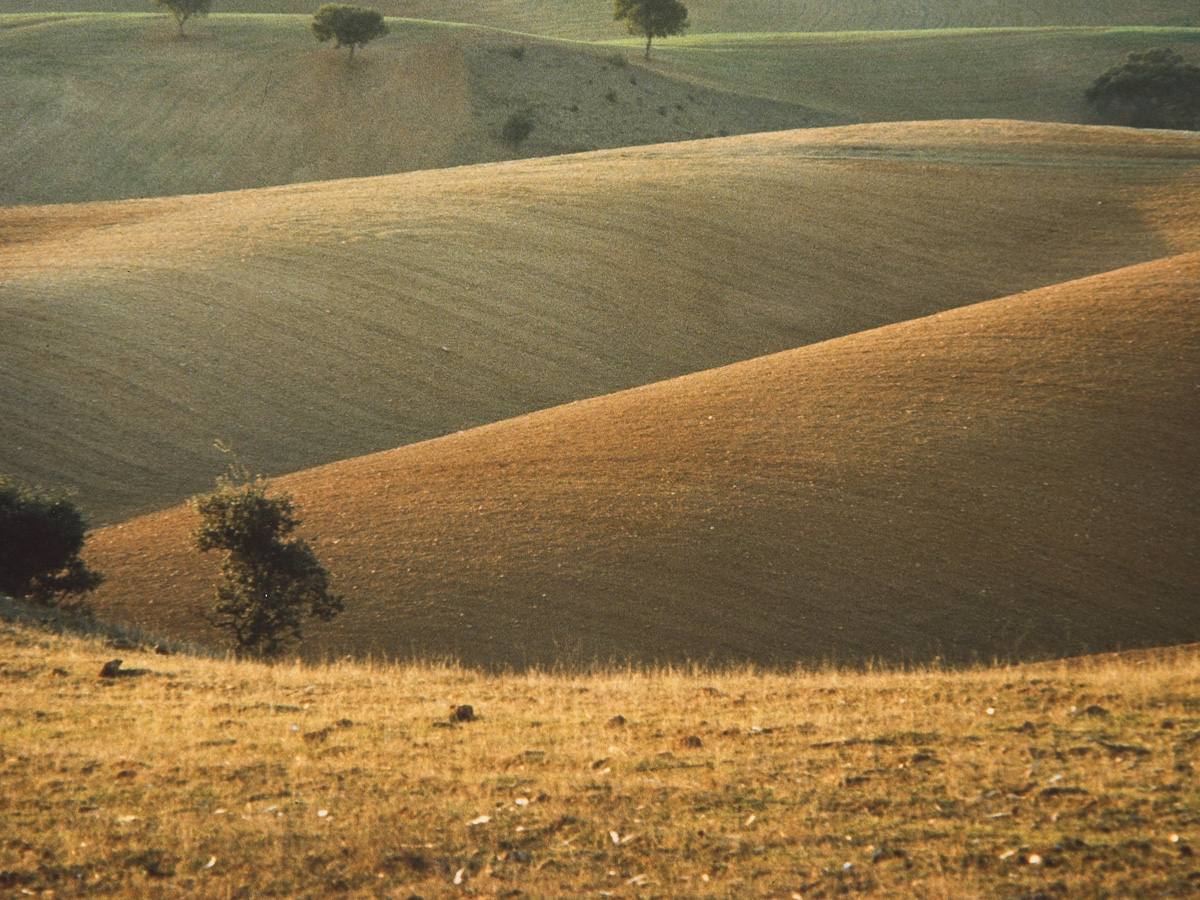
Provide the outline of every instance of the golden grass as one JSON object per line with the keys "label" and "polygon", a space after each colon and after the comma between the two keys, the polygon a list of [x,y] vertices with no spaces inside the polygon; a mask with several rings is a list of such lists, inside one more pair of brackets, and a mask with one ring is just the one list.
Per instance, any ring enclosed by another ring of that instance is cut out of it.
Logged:
{"label": "golden grass", "polygon": [[[1200,323],[1195,304],[1200,255],[1194,253],[960,309],[281,478],[277,487],[293,492],[348,609],[334,624],[313,629],[305,655],[454,656],[471,665],[514,667],[631,659],[643,662],[733,660],[788,667],[797,661],[1027,658],[1200,640],[1195,609],[1200,488],[1193,476],[1200,428],[1195,389],[1200,380]],[[96,596],[103,616],[176,636],[195,637],[217,574],[190,546],[191,512],[180,507],[94,533],[86,555],[110,579]]]}
{"label": "golden grass", "polygon": [[197,197],[0,210],[0,324],[9,338],[0,366],[0,415],[6,423],[0,471],[74,486],[94,525],[172,504],[210,486],[222,467],[212,439],[230,440],[250,466],[271,476],[391,447],[543,408],[1197,248],[1200,210],[1197,136],[999,122],[860,126],[641,148],[382,178]]}
{"label": "golden grass", "polygon": [[[250,665],[144,653],[6,627],[0,630],[0,766],[4,767],[0,885],[14,896],[298,897],[789,897],[1152,896],[1193,891],[1200,872],[1193,848],[1199,843],[1200,665],[1194,652],[1072,666],[853,674],[835,670],[782,675],[694,670],[488,676],[448,667]],[[102,662],[123,656],[125,677],[97,679]],[[449,706],[472,704],[477,720],[451,726]]]}

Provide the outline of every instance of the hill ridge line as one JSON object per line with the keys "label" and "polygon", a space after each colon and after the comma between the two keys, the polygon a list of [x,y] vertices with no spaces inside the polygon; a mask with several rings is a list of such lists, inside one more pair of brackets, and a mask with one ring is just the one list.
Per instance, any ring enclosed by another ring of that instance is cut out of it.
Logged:
{"label": "hill ridge line", "polygon": [[[1199,444],[1200,320],[1190,292],[1200,280],[1200,252],[1194,251],[574,403],[280,478],[272,484],[293,494],[352,611],[332,626],[316,628],[304,654],[447,655],[487,669],[626,658],[641,663],[723,660],[786,668],[803,661],[1032,659],[1200,641],[1190,609],[1199,564],[1186,550],[1200,538],[1200,486],[1189,480]],[[213,575],[187,548],[188,515],[179,508],[94,533],[90,563],[113,576],[98,596],[105,616],[133,616],[138,627],[197,637],[183,607],[203,602]],[[138,597],[177,598],[147,611]]]}

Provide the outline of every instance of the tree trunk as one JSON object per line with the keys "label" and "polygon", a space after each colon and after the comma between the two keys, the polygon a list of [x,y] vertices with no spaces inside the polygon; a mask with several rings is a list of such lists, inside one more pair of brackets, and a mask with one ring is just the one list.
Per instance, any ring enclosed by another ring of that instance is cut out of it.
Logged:
{"label": "tree trunk", "polygon": [[349,44],[350,52],[349,58],[352,61],[356,45],[353,42]]}
{"label": "tree trunk", "polygon": [[645,59],[649,61],[650,55],[650,50],[651,46],[652,36],[648,35],[647,40],[645,52]]}

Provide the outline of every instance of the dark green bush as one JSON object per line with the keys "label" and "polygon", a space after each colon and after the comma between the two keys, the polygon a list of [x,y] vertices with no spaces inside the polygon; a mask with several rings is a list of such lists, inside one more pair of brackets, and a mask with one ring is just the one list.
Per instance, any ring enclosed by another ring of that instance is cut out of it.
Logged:
{"label": "dark green bush", "polygon": [[519,145],[527,138],[534,128],[534,124],[531,113],[527,110],[513,112],[507,119],[501,129],[501,136],[504,142],[514,147]]}
{"label": "dark green bush", "polygon": [[1200,67],[1184,62],[1183,57],[1167,48],[1157,48],[1131,53],[1125,62],[1102,73],[1085,92],[1085,99],[1107,123],[1137,127],[1180,129],[1200,129]]}
{"label": "dark green bush", "polygon": [[27,599],[47,605],[59,602],[62,597],[87,593],[102,583],[102,576],[88,568],[79,556],[86,537],[86,523],[76,507],[64,496],[23,487],[4,477],[0,477],[0,591],[16,598]]}
{"label": "dark green bush", "polygon": [[342,598],[329,592],[329,573],[318,561],[311,547],[303,540],[288,537],[300,523],[290,496],[267,497],[265,482],[259,477],[252,478],[241,466],[233,466],[228,475],[219,479],[216,492],[192,499],[192,505],[202,520],[193,533],[194,544],[202,552],[216,550],[224,552],[221,568],[223,580],[207,621],[230,634],[239,655],[274,656],[290,643],[302,639],[301,622],[306,617],[329,621],[343,610]]}
{"label": "dark green bush", "polygon": [[366,44],[372,40],[387,33],[388,27],[382,14],[377,9],[341,4],[324,4],[316,12],[309,28],[319,42],[333,40],[335,48],[348,47],[352,60],[356,46]]}

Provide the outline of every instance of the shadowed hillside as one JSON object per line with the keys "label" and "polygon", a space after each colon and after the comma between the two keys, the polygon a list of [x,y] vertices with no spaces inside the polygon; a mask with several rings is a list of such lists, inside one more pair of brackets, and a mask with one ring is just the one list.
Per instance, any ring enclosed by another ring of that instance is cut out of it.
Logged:
{"label": "shadowed hillside", "polygon": [[[692,32],[803,32],[957,28],[1133,25],[1200,26],[1195,4],[1189,0],[1141,0],[1137,3],[1108,0],[924,0],[871,5],[850,0],[691,0],[687,4]],[[528,33],[587,40],[601,40],[625,35],[624,27],[612,19],[611,3],[598,0],[383,0],[373,5],[390,16],[475,24]],[[0,12],[56,12],[66,10],[113,12],[144,12],[147,5],[139,0],[0,0]],[[214,8],[217,12],[310,14],[316,7],[306,0],[228,0]]]}
{"label": "shadowed hillside", "polygon": [[1192,62],[1200,62],[1200,29],[1045,29],[993,31],[912,31],[899,33],[760,35],[712,35],[665,43],[656,53],[661,66],[705,85],[761,98],[782,99],[855,121],[900,121],[937,118],[997,118],[1086,123],[1094,122],[1094,114],[1084,100],[1084,91],[1097,75],[1135,51],[1154,46],[1170,45]]}
{"label": "shadowed hillside", "polygon": [[644,64],[636,47],[577,44],[452,25],[393,20],[390,34],[349,61],[346,53],[313,42],[306,16],[214,16],[191,24],[193,36],[181,42],[169,17],[148,15],[0,16],[0,94],[9,101],[0,124],[0,205],[72,202],[200,193],[428,169],[619,147],[865,121],[994,118],[1085,123],[1092,119],[1082,94],[1095,75],[1146,44],[1169,44],[1200,60],[1200,30],[1065,30],[833,35],[703,35],[667,42]]}
{"label": "shadowed hillside", "polygon": [[[1195,306],[1200,256],[1194,253],[958,310],[562,408],[285,478],[347,602],[347,613],[309,645],[308,654],[456,655],[471,665],[548,666],[564,660],[742,660],[782,665],[831,657],[844,661],[1036,656],[1200,640],[1196,603],[1200,530],[1200,317]],[[177,509],[96,533],[89,559],[111,578],[98,598],[101,614],[175,634],[196,634],[195,610],[212,590],[214,568],[186,546],[193,515]]]}
{"label": "shadowed hillside", "polygon": [[[158,16],[78,16],[2,18],[0,92],[10,103],[0,127],[0,205],[54,203],[187,194],[431,169],[513,158],[848,122],[834,112],[817,115],[788,101],[745,97],[736,89],[699,87],[682,75],[669,76],[627,65],[624,56],[610,50],[429,23],[393,22],[389,34],[355,57],[314,42],[305,16],[213,16],[190,25],[195,34],[180,42],[171,19]],[[504,125],[513,116],[527,116],[533,130],[521,140],[505,139]]]}
{"label": "shadowed hillside", "polygon": [[974,122],[856,127],[661,146],[392,177],[189,198],[0,211],[0,325],[9,339],[0,363],[0,416],[6,424],[0,472],[77,487],[81,504],[97,525],[169,505],[209,486],[223,464],[211,447],[214,437],[232,442],[247,463],[271,476],[372,452],[549,407],[1200,247],[1200,141],[1196,135]]}

